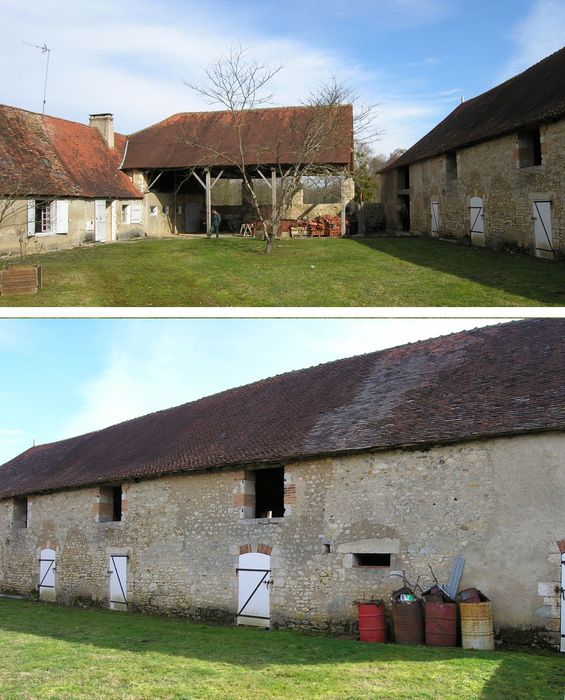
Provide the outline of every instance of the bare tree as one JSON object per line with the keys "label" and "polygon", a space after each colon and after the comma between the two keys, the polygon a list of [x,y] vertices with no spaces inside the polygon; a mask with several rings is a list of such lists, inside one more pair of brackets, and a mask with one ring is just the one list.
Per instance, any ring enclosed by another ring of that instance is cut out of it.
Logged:
{"label": "bare tree", "polygon": [[14,229],[19,246],[21,262],[25,261],[30,252],[29,247],[30,243],[27,230],[28,200],[35,199],[32,193],[32,188],[23,172],[16,173],[10,172],[10,168],[0,160],[0,168],[2,168],[2,177],[0,177],[0,234],[3,230]]}
{"label": "bare tree", "polygon": [[[250,111],[271,101],[271,95],[266,94],[266,87],[283,66],[268,66],[247,58],[245,51],[241,47],[231,50],[227,56],[219,59],[206,69],[207,83],[203,86],[186,84],[214,104],[221,105],[229,115],[231,126],[235,132],[236,149],[224,147],[220,141],[212,143],[199,132],[198,126],[193,126],[190,134],[186,129],[182,134],[183,141],[214,157],[220,162],[229,163],[237,172],[242,181],[243,194],[264,231],[266,241],[265,254],[271,251],[282,220],[297,193],[302,189],[302,178],[326,180],[330,177],[352,175],[345,168],[330,164],[332,159],[323,157],[340,148],[353,149],[350,112],[343,108],[353,102],[354,93],[334,78],[311,94],[303,106],[310,109],[294,112],[284,137],[275,142],[272,137],[258,143],[250,131],[251,127]],[[272,203],[268,215],[260,204],[253,186],[253,180],[258,177],[266,181],[272,191]],[[365,129],[370,121],[371,107],[357,111],[354,122],[358,129]],[[266,162],[272,167],[270,183],[258,164]]]}

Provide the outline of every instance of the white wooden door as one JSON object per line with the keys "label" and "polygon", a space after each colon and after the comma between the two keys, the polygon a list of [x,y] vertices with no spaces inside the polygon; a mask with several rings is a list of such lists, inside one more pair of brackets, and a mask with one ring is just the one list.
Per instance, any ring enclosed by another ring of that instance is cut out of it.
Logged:
{"label": "white wooden door", "polygon": [[561,556],[561,651],[565,651],[565,551]]}
{"label": "white wooden door", "polygon": [[109,556],[109,572],[110,576],[109,587],[110,610],[127,610],[127,565],[128,559],[127,555],[116,555]]}
{"label": "white wooden door", "polygon": [[551,201],[545,201],[535,200],[533,203],[533,216],[534,224],[535,246],[537,251],[553,252],[552,239]]}
{"label": "white wooden door", "polygon": [[262,553],[247,553],[239,556],[238,577],[238,603],[237,624],[265,627],[270,627],[270,596],[269,591],[271,583],[270,556]]}
{"label": "white wooden door", "polygon": [[439,202],[435,201],[431,201],[431,232],[432,236],[439,236]]}
{"label": "white wooden door", "polygon": [[484,205],[482,197],[471,197],[469,207],[470,215],[470,227],[471,243],[475,245],[484,245]]}
{"label": "white wooden door", "polygon": [[95,241],[102,242],[106,241],[106,200],[95,200]]}
{"label": "white wooden door", "polygon": [[56,597],[56,553],[53,549],[47,548],[41,551],[39,562],[39,599],[45,601],[54,601]]}

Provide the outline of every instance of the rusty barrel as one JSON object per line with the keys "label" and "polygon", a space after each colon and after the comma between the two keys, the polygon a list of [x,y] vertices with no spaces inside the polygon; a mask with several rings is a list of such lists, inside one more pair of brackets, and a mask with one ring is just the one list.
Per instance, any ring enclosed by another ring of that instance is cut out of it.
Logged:
{"label": "rusty barrel", "polygon": [[476,603],[459,603],[460,611],[462,639],[462,647],[467,649],[490,650],[494,650],[494,638],[493,629],[492,610],[490,601]]}
{"label": "rusty barrel", "polygon": [[427,602],[425,606],[425,644],[431,646],[456,646],[457,628],[457,604],[451,603]]}
{"label": "rusty barrel", "polygon": [[477,603],[481,602],[480,591],[476,588],[468,588],[459,592],[458,597],[459,600],[464,603]]}
{"label": "rusty barrel", "polygon": [[386,642],[386,629],[385,608],[383,602],[373,602],[369,603],[358,603],[358,614],[360,641],[368,642],[381,643]]}
{"label": "rusty barrel", "polygon": [[395,639],[396,642],[402,644],[423,644],[424,638],[421,604],[419,600],[413,602],[393,603],[392,608],[393,624]]}

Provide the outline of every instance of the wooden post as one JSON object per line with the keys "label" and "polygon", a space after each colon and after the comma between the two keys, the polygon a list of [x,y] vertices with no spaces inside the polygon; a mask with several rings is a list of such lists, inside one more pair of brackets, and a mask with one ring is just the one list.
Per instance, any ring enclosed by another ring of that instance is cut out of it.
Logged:
{"label": "wooden post", "polygon": [[274,218],[275,220],[277,201],[277,181],[276,172],[275,168],[271,168],[271,193],[272,213],[271,218],[274,225]]}
{"label": "wooden post", "polygon": [[211,234],[211,179],[210,170],[206,168],[205,175],[205,185],[206,207],[206,233],[209,237]]}
{"label": "wooden post", "polygon": [[341,229],[340,233],[343,238],[346,233],[346,205],[345,186],[346,176],[344,173],[341,177]]}

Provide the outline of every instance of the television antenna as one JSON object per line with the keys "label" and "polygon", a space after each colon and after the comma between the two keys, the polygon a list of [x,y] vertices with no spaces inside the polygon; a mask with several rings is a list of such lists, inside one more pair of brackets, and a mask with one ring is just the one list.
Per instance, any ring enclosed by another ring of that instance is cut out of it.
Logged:
{"label": "television antenna", "polygon": [[41,50],[42,54],[46,56],[46,62],[45,81],[44,86],[43,101],[42,114],[45,114],[46,96],[47,85],[49,65],[50,51],[52,50],[47,47],[46,43],[42,46],[32,43],[25,41],[23,43],[29,46],[34,47]]}

